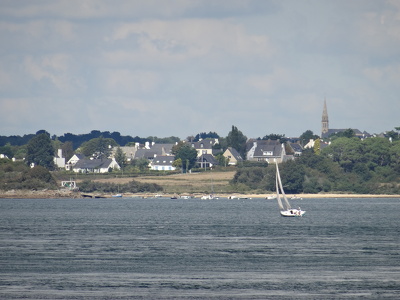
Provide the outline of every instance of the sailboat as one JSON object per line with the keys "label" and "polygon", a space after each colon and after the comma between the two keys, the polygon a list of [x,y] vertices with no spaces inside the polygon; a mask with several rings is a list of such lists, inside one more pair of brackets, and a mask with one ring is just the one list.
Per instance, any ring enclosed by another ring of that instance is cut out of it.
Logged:
{"label": "sailboat", "polygon": [[[301,210],[301,208],[296,209],[292,208],[287,198],[282,185],[279,169],[277,161],[275,159],[276,167],[276,187],[277,199],[279,207],[281,210],[280,212],[281,216],[286,217],[300,217],[304,215],[305,211]],[[281,195],[283,199],[283,201],[282,202]]]}

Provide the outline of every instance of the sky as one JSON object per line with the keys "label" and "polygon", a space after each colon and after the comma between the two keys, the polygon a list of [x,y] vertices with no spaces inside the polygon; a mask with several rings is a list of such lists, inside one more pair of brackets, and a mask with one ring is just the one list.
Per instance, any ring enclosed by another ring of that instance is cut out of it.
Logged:
{"label": "sky", "polygon": [[297,137],[308,130],[320,135],[323,105],[326,98],[330,128],[354,128],[374,134],[400,127],[400,0],[184,0],[66,0],[0,0],[0,135],[24,135],[46,129],[51,135],[82,134],[95,130],[119,132],[123,135],[168,137],[173,136],[184,138],[198,133],[213,131],[225,138],[234,125],[249,138],[263,137],[268,134],[283,134],[287,137]]}

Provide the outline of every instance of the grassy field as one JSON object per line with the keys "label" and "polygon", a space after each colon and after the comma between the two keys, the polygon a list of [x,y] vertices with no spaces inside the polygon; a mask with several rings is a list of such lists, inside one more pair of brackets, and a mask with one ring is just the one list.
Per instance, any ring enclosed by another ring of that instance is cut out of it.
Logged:
{"label": "grassy field", "polygon": [[[143,183],[155,183],[163,187],[164,193],[173,194],[199,194],[210,193],[213,191],[216,193],[231,193],[233,188],[229,185],[229,181],[233,178],[235,171],[228,171],[222,172],[210,171],[210,172],[179,174],[160,176],[145,176],[135,177],[134,180]],[[96,179],[94,181],[124,184],[132,180],[132,178],[105,178],[101,179]]]}

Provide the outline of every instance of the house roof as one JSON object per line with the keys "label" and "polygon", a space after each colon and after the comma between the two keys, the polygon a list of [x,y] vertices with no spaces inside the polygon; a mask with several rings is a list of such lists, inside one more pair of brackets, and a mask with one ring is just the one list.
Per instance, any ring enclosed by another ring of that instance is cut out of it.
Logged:
{"label": "house roof", "polygon": [[74,169],[89,169],[104,168],[108,168],[111,164],[114,161],[111,159],[81,159],[75,164]]}
{"label": "house roof", "polygon": [[135,154],[134,159],[144,158],[152,160],[158,153],[154,151],[147,149],[138,149]]}
{"label": "house roof", "polygon": [[151,164],[154,166],[154,165],[163,166],[171,166],[175,159],[175,156],[169,156],[165,155],[163,156],[156,156],[153,160]]}
{"label": "house roof", "polygon": [[155,152],[159,155],[163,155],[164,156],[171,153],[172,147],[176,144],[154,144],[151,148],[150,150]]}
{"label": "house roof", "polygon": [[149,149],[137,149],[137,150],[134,156],[135,159],[141,158],[145,158],[151,160],[155,158],[153,157],[160,156],[164,156],[170,154],[173,146],[175,145],[173,144],[155,144]]}
{"label": "house roof", "polygon": [[229,147],[226,149],[229,150],[233,157],[238,161],[244,160],[243,159],[239,153],[235,148]]}
{"label": "house roof", "polygon": [[[348,130],[348,128],[346,129],[328,129],[328,132],[322,134],[321,138],[326,138],[330,136],[331,135]],[[357,129],[352,129],[354,132],[355,136],[360,137],[364,137],[362,136],[369,137],[372,135],[365,131],[363,132]]]}
{"label": "house roof", "polygon": [[77,153],[73,155],[68,161],[69,164],[71,161],[72,160],[76,160],[72,158],[76,157],[79,161],[80,160],[85,159],[85,156],[83,154]]}
{"label": "house roof", "polygon": [[290,145],[295,152],[302,152],[303,150],[301,146],[299,144],[295,143],[291,143]]}
{"label": "house roof", "polygon": [[[282,144],[277,140],[258,140],[257,143],[254,153],[253,157],[260,157],[273,156],[277,157],[281,156],[282,150]],[[270,153],[272,154],[267,155],[266,152]]]}
{"label": "house roof", "polygon": [[197,160],[199,162],[206,162],[210,163],[214,165],[218,164],[218,162],[214,157],[213,155],[209,154],[204,154],[200,156],[199,156]]}
{"label": "house roof", "polygon": [[[134,157],[137,150],[137,147],[135,146],[122,146],[120,147],[119,147],[126,156],[128,158],[132,158]],[[116,150],[117,152],[118,147],[113,147],[113,154],[115,157]]]}
{"label": "house roof", "polygon": [[216,143],[215,139],[206,139],[196,142],[191,142],[190,145],[196,149],[212,149],[213,145],[217,144]]}

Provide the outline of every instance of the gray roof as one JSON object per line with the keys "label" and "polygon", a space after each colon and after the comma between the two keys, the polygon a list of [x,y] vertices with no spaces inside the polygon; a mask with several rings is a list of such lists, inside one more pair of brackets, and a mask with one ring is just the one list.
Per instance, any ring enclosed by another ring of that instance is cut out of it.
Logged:
{"label": "gray roof", "polygon": [[218,162],[214,157],[213,155],[209,154],[204,154],[199,157],[198,157],[197,161],[200,162],[206,162],[210,163],[217,166]]}
{"label": "gray roof", "polygon": [[134,159],[145,158],[150,160],[154,159],[155,156],[164,156],[166,155],[171,154],[172,147],[176,144],[155,144],[149,149],[138,149],[135,154]]}
{"label": "gray roof", "polygon": [[[348,128],[346,129],[328,129],[328,132],[321,135],[323,136],[320,137],[325,138],[326,138],[330,136],[331,135],[346,131],[346,130],[350,129]],[[357,137],[363,137],[361,136],[369,137],[372,135],[365,131],[363,132],[357,129],[352,129]]]}
{"label": "gray roof", "polygon": [[112,159],[81,159],[75,164],[74,169],[92,169],[107,168],[111,165],[112,161]]}
{"label": "gray roof", "polygon": [[170,156],[157,156],[153,159],[152,163],[153,167],[154,165],[163,166],[171,166],[175,159],[175,156],[168,155]]}
{"label": "gray roof", "polygon": [[[253,157],[260,157],[273,156],[277,157],[281,156],[282,150],[282,144],[277,140],[261,140],[257,141],[257,146],[255,149]],[[266,155],[265,152],[272,152],[272,155]]]}
{"label": "gray roof", "polygon": [[303,150],[301,146],[299,144],[295,143],[291,143],[290,145],[295,152],[302,152]]}
{"label": "gray roof", "polygon": [[172,147],[176,144],[154,144],[151,148],[150,150],[153,151],[159,155],[163,155],[164,156],[170,154],[171,154]]}
{"label": "gray roof", "polygon": [[228,148],[228,149],[233,156],[237,161],[239,161],[243,160],[243,159],[239,153],[235,148],[229,147]]}
{"label": "gray roof", "polygon": [[196,149],[212,149],[212,146],[216,144],[215,139],[206,139],[196,142],[191,142],[190,145]]}

